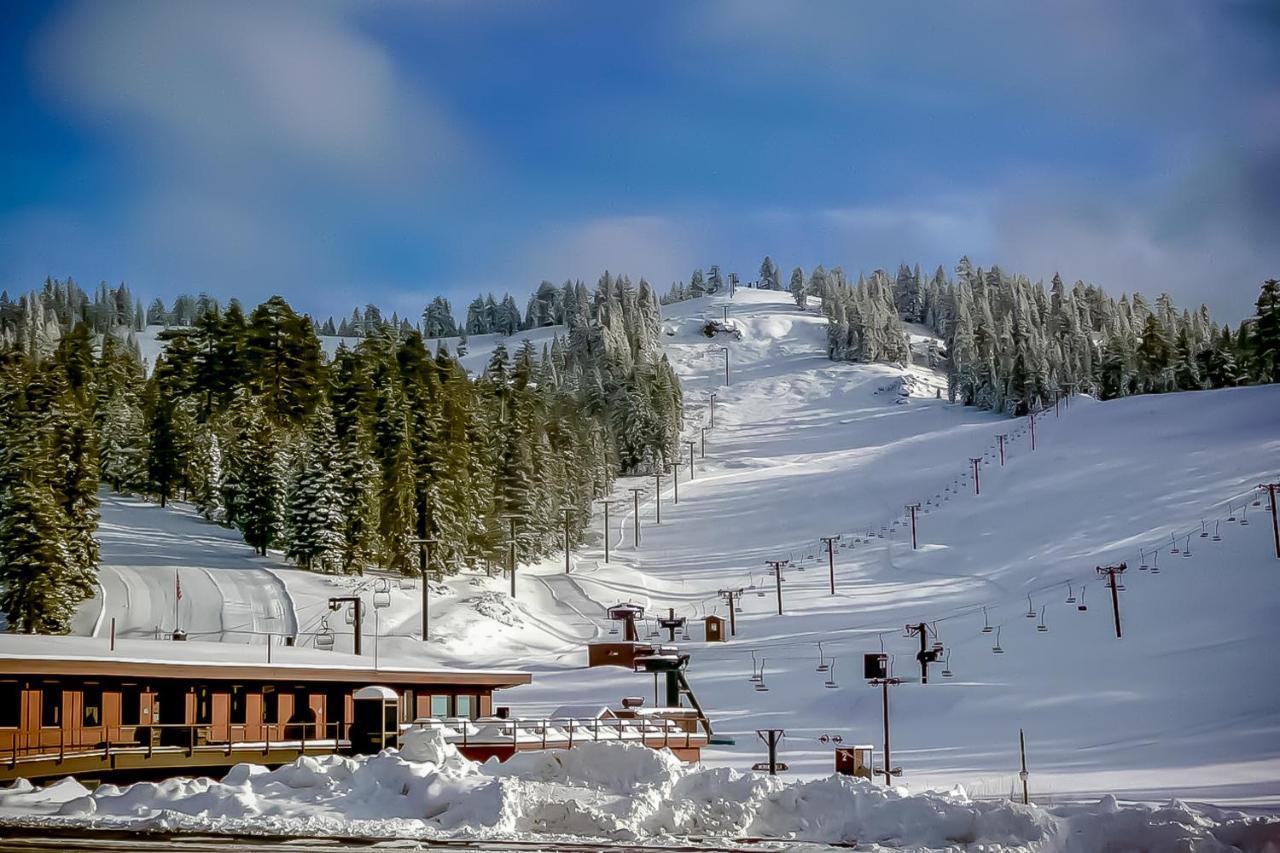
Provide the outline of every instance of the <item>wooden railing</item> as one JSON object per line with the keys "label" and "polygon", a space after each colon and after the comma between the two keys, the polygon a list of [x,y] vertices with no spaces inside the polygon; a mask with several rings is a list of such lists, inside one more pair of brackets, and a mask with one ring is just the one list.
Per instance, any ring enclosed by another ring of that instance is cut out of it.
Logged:
{"label": "wooden railing", "polygon": [[[661,717],[637,717],[633,718],[589,718],[488,719],[477,721],[468,719],[440,718],[415,720],[410,726],[421,729],[437,727],[454,730],[456,734],[446,735],[446,740],[460,747],[510,744],[515,746],[535,744],[543,749],[553,746],[574,747],[576,735],[578,741],[630,741],[665,747],[688,748],[705,744],[706,732],[681,728],[674,719]],[[471,731],[472,726],[500,730],[480,737]],[[702,728],[701,722],[694,718],[697,730]],[[523,735],[534,735],[532,740]]]}

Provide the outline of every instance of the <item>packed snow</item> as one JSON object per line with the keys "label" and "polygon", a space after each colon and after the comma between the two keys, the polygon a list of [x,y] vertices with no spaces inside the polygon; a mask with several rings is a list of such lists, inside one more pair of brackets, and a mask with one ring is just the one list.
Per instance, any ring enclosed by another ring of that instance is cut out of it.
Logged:
{"label": "packed snow", "polygon": [[[534,673],[534,683],[501,696],[519,714],[540,716],[567,702],[615,704],[621,696],[647,695],[649,680],[618,668],[585,669],[586,643],[609,636],[605,608],[624,600],[689,617],[690,680],[719,734],[736,742],[704,751],[704,772],[729,778],[764,757],[755,729],[782,727],[793,792],[831,783],[832,735],[849,742],[880,742],[881,696],[861,679],[861,654],[883,650],[893,656],[895,676],[918,677],[918,640],[902,636],[905,623],[928,622],[951,657],[931,667],[929,682],[892,688],[893,761],[910,791],[966,789],[977,800],[1008,796],[1018,777],[1018,729],[1025,729],[1032,798],[1053,806],[1045,819],[1074,821],[1071,801],[1182,799],[1255,809],[1280,805],[1280,665],[1270,652],[1280,601],[1267,507],[1254,504],[1256,483],[1276,480],[1280,443],[1280,386],[1137,397],[1100,403],[1080,396],[1038,417],[1034,452],[1028,423],[947,403],[944,379],[927,365],[928,336],[913,336],[913,365],[839,364],[825,358],[825,320],[781,294],[740,289],[736,296],[693,300],[666,308],[664,343],[686,391],[687,437],[696,443],[693,480],[684,460],[676,505],[670,475],[662,480],[662,524],[656,524],[652,477],[618,481],[610,521],[611,562],[604,563],[599,515],[566,576],[560,557],[519,568],[515,602],[505,577],[466,573],[432,585],[429,642],[421,638],[420,586],[393,578],[328,578],[292,569],[277,555],[257,559],[231,532],[200,521],[182,506],[164,509],[117,497],[104,501],[104,594],[82,612],[81,631],[104,639],[112,615],[128,636],[150,636],[173,628],[173,577],[180,572],[184,593],[177,622],[209,638],[245,643],[295,629],[302,646],[333,630],[338,651],[351,651],[351,627],[326,608],[327,596],[355,591],[368,600],[365,652],[418,665],[517,667]],[[1188,806],[1143,810],[1078,806],[1095,826],[1178,822]],[[726,612],[718,590],[744,588],[736,638],[707,644],[696,616]],[[1119,596],[1124,638],[1115,638],[1109,593],[1095,566],[1128,562]],[[783,617],[764,560],[786,559]],[[740,339],[702,334],[726,304]],[[641,507],[641,544],[635,548],[630,486],[649,488]],[[835,596],[830,595],[823,537],[837,534]],[[903,507],[918,501],[919,548],[912,550]],[[467,367],[482,367],[491,344],[471,338]],[[980,457],[980,495],[974,495],[970,457]],[[1008,434],[1005,465],[998,460],[997,434]],[[730,347],[730,385],[724,385],[724,346]],[[762,670],[767,692],[747,678]],[[555,328],[529,333],[548,341]]]}
{"label": "packed snow", "polygon": [[263,835],[358,836],[373,838],[491,838],[562,842],[577,839],[662,843],[714,839],[766,840],[814,844],[880,845],[909,850],[958,849],[1066,851],[1131,850],[1262,851],[1278,839],[1275,823],[1242,814],[1195,808],[1174,800],[1160,806],[1121,806],[1110,796],[1092,804],[1043,808],[1000,801],[975,801],[962,790],[914,795],[843,776],[801,781],[682,763],[668,753],[630,744],[587,743],[574,749],[520,754],[505,762],[475,763],[460,756],[437,729],[409,732],[402,748],[364,757],[304,757],[272,771],[257,765],[237,764],[222,779],[180,778],[128,786],[102,785],[92,791],[69,779],[39,791],[24,783],[0,792],[0,822],[19,814],[24,824]]}

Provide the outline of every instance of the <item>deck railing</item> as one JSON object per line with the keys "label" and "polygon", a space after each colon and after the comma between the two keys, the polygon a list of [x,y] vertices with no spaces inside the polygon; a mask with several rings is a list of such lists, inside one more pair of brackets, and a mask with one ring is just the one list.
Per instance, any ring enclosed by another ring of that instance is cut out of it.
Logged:
{"label": "deck railing", "polygon": [[422,729],[438,727],[447,730],[445,737],[447,741],[463,748],[475,746],[506,745],[545,748],[564,746],[572,749],[576,741],[633,741],[652,746],[687,748],[705,745],[707,735],[700,721],[695,717],[696,730],[681,727],[675,718],[654,716],[629,718],[562,718],[506,719],[431,718],[415,720],[409,727]]}
{"label": "deck railing", "polygon": [[[265,755],[275,749],[305,753],[310,745],[314,747],[323,744],[342,745],[343,722],[309,723],[238,724],[187,723],[89,727],[90,732],[101,731],[103,736],[97,739],[82,730],[57,729],[57,743],[46,743],[47,728],[34,738],[29,732],[13,732],[7,752],[8,765],[12,770],[20,761],[53,758],[60,762],[70,757],[101,756],[107,760],[116,752],[143,753],[149,758],[157,752],[184,751],[189,757],[197,752],[221,751],[228,756],[235,750],[259,750]],[[214,730],[226,731],[226,737],[214,738]],[[250,729],[256,729],[260,737],[249,738]],[[68,743],[68,734],[77,736]]]}

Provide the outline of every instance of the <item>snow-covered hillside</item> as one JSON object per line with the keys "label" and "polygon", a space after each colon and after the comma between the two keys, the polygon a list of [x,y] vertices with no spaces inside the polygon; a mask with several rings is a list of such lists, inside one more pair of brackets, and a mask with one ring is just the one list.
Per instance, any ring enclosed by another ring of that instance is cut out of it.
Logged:
{"label": "snow-covered hillside", "polygon": [[[545,712],[565,703],[646,695],[652,684],[621,669],[585,669],[585,641],[605,635],[604,607],[625,599],[688,616],[725,612],[718,590],[744,588],[736,639],[705,645],[700,625],[690,630],[691,681],[718,730],[737,744],[704,753],[706,762],[744,768],[763,757],[756,728],[785,728],[782,756],[796,775],[828,775],[833,765],[825,734],[880,747],[881,697],[861,679],[861,655],[885,649],[898,676],[919,675],[905,623],[929,622],[950,654],[948,679],[935,664],[927,683],[892,688],[893,761],[911,788],[963,784],[979,795],[1007,795],[1017,772],[1018,728],[1026,732],[1031,791],[1041,798],[1111,791],[1131,799],[1179,796],[1219,803],[1280,803],[1280,666],[1270,652],[1273,627],[1280,623],[1280,586],[1265,507],[1251,505],[1254,484],[1275,477],[1280,448],[1280,386],[1151,396],[1100,403],[1081,397],[1037,420],[1034,453],[1027,423],[947,404],[942,380],[926,368],[832,363],[825,357],[825,321],[782,294],[741,289],[733,299],[711,297],[667,307],[666,349],[686,388],[687,437],[700,445],[714,390],[715,419],[691,481],[685,460],[676,506],[670,476],[663,480],[661,525],[656,524],[652,480],[617,483],[610,564],[603,564],[599,521],[568,577],[559,558],[519,569],[517,602],[510,602],[503,578],[459,577],[433,590],[431,642],[420,642],[419,588],[390,585],[390,606],[377,610],[380,656],[455,664],[517,664],[534,672],[534,684],[508,697],[520,712]],[[132,634],[172,625],[174,565],[181,565],[182,585],[207,584],[179,615],[198,631],[236,641],[296,626],[304,645],[325,625],[327,595],[355,586],[372,599],[379,580],[330,579],[289,569],[278,557],[256,560],[232,533],[192,520],[182,508],[165,510],[110,499],[103,512],[104,598],[81,614],[86,633],[112,615]],[[1125,637],[1115,638],[1109,596],[1094,567],[1128,562],[1120,601]],[[630,486],[645,486],[640,547],[634,547]],[[835,596],[829,594],[826,558],[818,537],[837,534]],[[701,332],[726,306],[742,338]],[[786,559],[782,617],[765,560]],[[919,549],[912,550],[903,507],[919,501]],[[493,344],[473,337],[466,365],[482,367]],[[327,618],[341,648],[350,649],[349,626],[337,615]],[[973,495],[970,457],[982,457],[980,496]],[[754,660],[762,663],[767,692],[749,682]],[[1005,466],[999,465],[996,435],[1009,433]],[[729,349],[730,385],[724,386],[724,346]],[[1139,568],[1157,558],[1160,573]]]}

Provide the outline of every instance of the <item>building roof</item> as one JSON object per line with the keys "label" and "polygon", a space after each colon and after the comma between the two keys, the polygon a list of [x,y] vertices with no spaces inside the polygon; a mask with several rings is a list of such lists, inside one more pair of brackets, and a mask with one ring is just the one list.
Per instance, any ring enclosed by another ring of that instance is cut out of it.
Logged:
{"label": "building roof", "polygon": [[271,662],[267,661],[267,646],[193,641],[117,640],[114,652],[105,638],[0,634],[0,675],[149,677],[214,680],[311,681],[413,686],[422,685],[472,685],[497,689],[531,683],[531,674],[515,671],[406,666],[399,664],[373,666],[373,657],[296,647],[273,646],[270,650]]}

